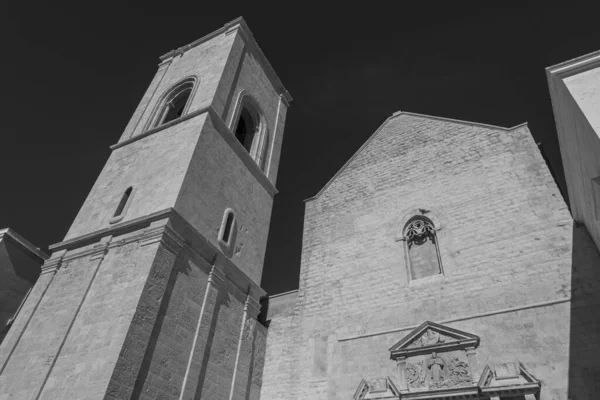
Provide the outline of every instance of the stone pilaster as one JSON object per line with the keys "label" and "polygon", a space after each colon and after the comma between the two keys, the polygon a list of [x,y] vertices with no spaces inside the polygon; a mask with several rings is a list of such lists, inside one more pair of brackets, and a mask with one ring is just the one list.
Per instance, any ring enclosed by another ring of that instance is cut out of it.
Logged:
{"label": "stone pilaster", "polygon": [[406,358],[404,357],[400,357],[396,359],[396,360],[399,376],[400,391],[408,391],[408,386],[406,376]]}
{"label": "stone pilaster", "polygon": [[477,383],[479,378],[478,373],[478,371],[477,356],[475,347],[469,347],[465,349],[469,365],[473,383]]}
{"label": "stone pilaster", "polygon": [[202,361],[209,336],[214,323],[216,322],[214,317],[216,309],[219,305],[219,293],[226,289],[226,277],[221,267],[214,264],[209,275],[202,307],[198,318],[193,345],[190,351],[188,364],[182,385],[180,399],[193,398],[197,390],[198,382],[195,378],[201,375]]}

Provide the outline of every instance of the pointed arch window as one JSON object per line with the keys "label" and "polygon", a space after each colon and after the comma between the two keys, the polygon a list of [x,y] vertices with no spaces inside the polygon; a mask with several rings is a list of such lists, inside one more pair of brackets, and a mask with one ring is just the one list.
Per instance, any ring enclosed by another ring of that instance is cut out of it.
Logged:
{"label": "pointed arch window", "polygon": [[235,124],[232,130],[236,138],[260,168],[264,171],[266,167],[266,156],[269,138],[265,120],[260,110],[256,101],[247,94],[242,94],[238,103]]}
{"label": "pointed arch window", "polygon": [[195,83],[195,79],[191,78],[181,82],[167,92],[159,103],[152,122],[149,127],[154,128],[178,119],[184,115],[189,107],[189,101],[192,96]]}
{"label": "pointed arch window", "polygon": [[424,216],[421,215],[411,218],[406,224],[403,231],[403,238],[405,243],[406,255],[406,262],[408,271],[409,279],[413,280],[435,275],[443,274],[441,259],[435,225],[432,220]]}

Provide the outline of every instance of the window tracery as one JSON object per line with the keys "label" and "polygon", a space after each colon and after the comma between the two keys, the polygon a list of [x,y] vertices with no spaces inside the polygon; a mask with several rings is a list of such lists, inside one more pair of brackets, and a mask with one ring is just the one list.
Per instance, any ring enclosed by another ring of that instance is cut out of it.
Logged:
{"label": "window tracery", "polygon": [[405,235],[408,247],[411,248],[414,244],[421,245],[429,240],[435,243],[435,229],[431,221],[426,220],[418,218],[420,219],[415,219],[406,227],[405,231]]}
{"label": "window tracery", "polygon": [[405,245],[407,272],[410,281],[421,278],[442,274],[443,272],[436,231],[436,227],[432,220],[422,215],[416,215],[412,216],[405,225],[403,232],[403,240]]}

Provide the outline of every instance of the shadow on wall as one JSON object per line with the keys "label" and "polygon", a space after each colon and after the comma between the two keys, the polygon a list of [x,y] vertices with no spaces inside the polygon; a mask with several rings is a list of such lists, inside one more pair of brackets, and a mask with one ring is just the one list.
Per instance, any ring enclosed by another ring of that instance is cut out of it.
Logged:
{"label": "shadow on wall", "polygon": [[182,274],[190,276],[189,257],[183,251],[175,261],[175,265],[171,271],[167,285],[163,296],[161,302],[156,321],[154,324],[150,339],[145,351],[143,360],[134,387],[132,394],[131,399],[139,399],[142,395],[143,391],[149,380],[149,375],[161,331],[163,327],[178,276]]}
{"label": "shadow on wall", "polygon": [[[209,367],[209,361],[211,361],[211,353],[214,349],[213,343],[215,335],[217,332],[216,326],[219,318],[219,314],[222,307],[229,307],[230,302],[228,293],[223,289],[217,289],[218,292],[216,296],[214,310],[212,314],[210,325],[203,354],[200,370],[200,374],[198,378],[198,383],[194,399],[200,399],[204,397],[209,398],[212,394],[214,397],[214,393],[211,393],[218,384],[217,382],[212,382],[208,379],[207,374]],[[217,356],[211,362],[216,363],[220,361]],[[208,393],[203,393],[205,386],[206,388]]]}
{"label": "shadow on wall", "polygon": [[569,400],[590,400],[597,399],[600,394],[600,254],[584,225],[574,222],[571,285],[571,305],[569,361]]}

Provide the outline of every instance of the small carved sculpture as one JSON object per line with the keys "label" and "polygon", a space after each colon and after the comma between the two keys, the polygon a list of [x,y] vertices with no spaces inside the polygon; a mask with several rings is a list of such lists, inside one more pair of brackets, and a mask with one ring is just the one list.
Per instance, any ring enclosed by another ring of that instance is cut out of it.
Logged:
{"label": "small carved sculpture", "polygon": [[430,389],[452,388],[455,387],[468,386],[473,384],[468,363],[456,357],[448,358],[444,358],[434,351],[430,357],[417,363],[407,363],[405,372],[408,386],[410,390],[418,389],[426,387]]}
{"label": "small carved sculpture", "polygon": [[431,376],[430,374],[432,385],[440,386],[445,378],[446,367],[446,363],[443,358],[437,355],[437,353],[433,352],[431,358],[427,362],[427,366],[430,371]]}
{"label": "small carved sculpture", "polygon": [[423,361],[415,364],[408,363],[406,367],[406,374],[407,382],[410,388],[417,388],[424,387],[426,379],[426,370],[423,365]]}
{"label": "small carved sculpture", "polygon": [[440,340],[440,334],[434,330],[428,329],[421,337],[421,342],[422,346],[432,345],[438,343]]}
{"label": "small carved sculpture", "polygon": [[452,358],[449,363],[449,379],[452,386],[462,386],[467,385],[472,383],[472,378],[470,373],[469,366],[466,362],[462,361],[457,358]]}
{"label": "small carved sculpture", "polygon": [[451,338],[436,331],[431,329],[429,329],[424,332],[422,336],[419,337],[409,344],[407,347],[411,348],[427,346],[434,345],[438,343],[443,343],[452,338]]}

